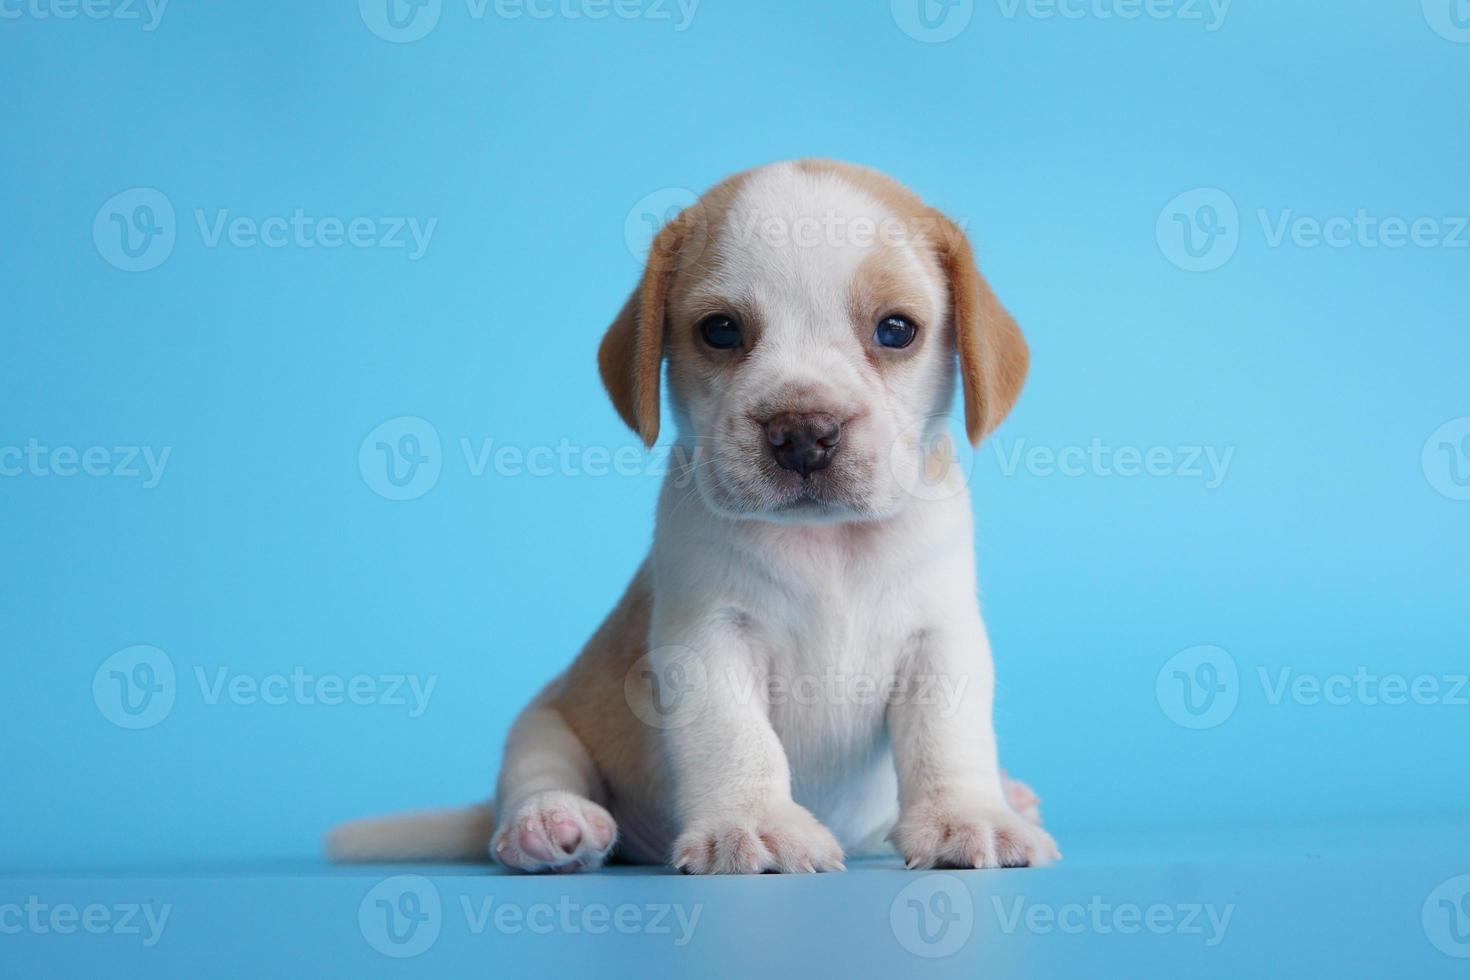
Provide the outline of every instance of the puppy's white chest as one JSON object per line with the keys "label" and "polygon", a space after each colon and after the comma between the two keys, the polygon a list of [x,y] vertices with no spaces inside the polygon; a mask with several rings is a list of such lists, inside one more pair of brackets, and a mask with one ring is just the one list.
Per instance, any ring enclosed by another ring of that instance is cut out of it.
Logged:
{"label": "puppy's white chest", "polygon": [[847,848],[881,837],[896,813],[897,789],[886,730],[886,711],[895,696],[902,696],[896,671],[909,636],[907,627],[872,598],[840,590],[825,596],[807,595],[800,611],[786,607],[790,616],[779,630],[766,623],[767,693],[770,723],[782,744],[791,769],[793,797],[821,819]]}

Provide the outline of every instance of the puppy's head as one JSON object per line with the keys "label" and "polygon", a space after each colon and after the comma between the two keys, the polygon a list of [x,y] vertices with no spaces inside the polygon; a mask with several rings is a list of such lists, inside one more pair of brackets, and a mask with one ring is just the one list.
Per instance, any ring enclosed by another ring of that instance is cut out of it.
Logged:
{"label": "puppy's head", "polygon": [[714,511],[730,517],[799,522],[878,519],[895,513],[941,459],[958,359],[969,439],[976,444],[1006,416],[1019,394],[1029,361],[1024,339],[977,270],[971,249],[961,229],[890,179],[862,168],[818,160],[767,166],[726,180],[664,227],[653,244],[643,279],[602,342],[599,359],[603,380],[620,415],[651,446],[660,431],[660,375],[666,359],[672,405],[698,493]]}

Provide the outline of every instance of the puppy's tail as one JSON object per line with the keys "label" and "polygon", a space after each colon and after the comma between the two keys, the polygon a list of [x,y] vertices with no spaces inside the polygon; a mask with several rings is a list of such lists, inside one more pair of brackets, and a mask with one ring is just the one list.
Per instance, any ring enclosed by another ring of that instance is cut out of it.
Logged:
{"label": "puppy's tail", "polygon": [[490,861],[488,848],[494,829],[494,814],[488,802],[466,807],[412,812],[349,822],[333,828],[324,840],[328,858],[338,863],[403,862],[453,862]]}

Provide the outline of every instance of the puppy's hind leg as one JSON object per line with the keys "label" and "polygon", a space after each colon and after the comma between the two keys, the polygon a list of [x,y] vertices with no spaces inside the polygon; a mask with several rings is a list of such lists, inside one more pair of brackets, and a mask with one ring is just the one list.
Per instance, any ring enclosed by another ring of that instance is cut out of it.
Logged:
{"label": "puppy's hind leg", "polygon": [[1002,770],[1002,784],[1008,804],[1015,812],[1038,826],[1042,824],[1040,809],[1040,798],[1029,785],[1008,775]]}
{"label": "puppy's hind leg", "polygon": [[508,737],[496,794],[498,825],[489,845],[492,856],[508,867],[527,872],[569,872],[601,866],[616,841],[617,829],[613,818],[601,804],[606,795],[592,757],[555,708],[537,702],[520,714]]}

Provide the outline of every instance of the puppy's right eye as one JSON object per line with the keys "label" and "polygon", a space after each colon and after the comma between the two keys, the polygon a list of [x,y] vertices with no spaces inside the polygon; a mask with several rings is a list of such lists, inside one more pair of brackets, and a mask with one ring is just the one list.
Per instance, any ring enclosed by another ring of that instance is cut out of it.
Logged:
{"label": "puppy's right eye", "polygon": [[741,330],[737,321],[727,315],[715,315],[705,318],[699,325],[699,334],[707,345],[718,350],[731,350],[740,346],[742,342]]}

